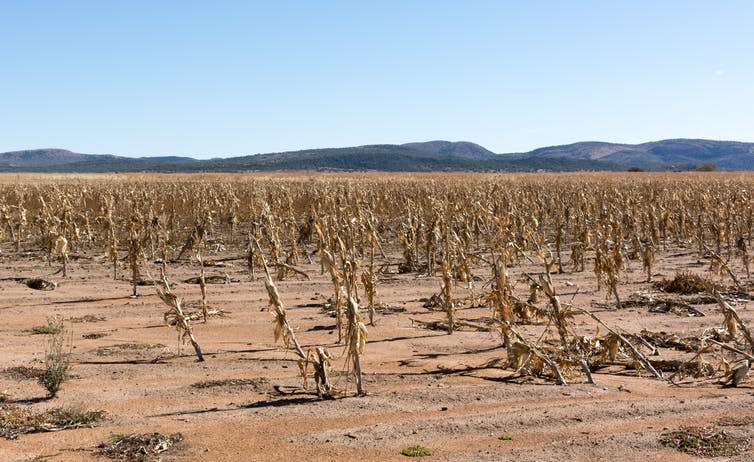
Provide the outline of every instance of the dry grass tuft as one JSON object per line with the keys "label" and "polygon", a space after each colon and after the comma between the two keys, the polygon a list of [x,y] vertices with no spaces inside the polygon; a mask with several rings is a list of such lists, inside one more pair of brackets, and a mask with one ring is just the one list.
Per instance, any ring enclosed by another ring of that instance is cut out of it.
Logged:
{"label": "dry grass tuft", "polygon": [[268,383],[267,379],[263,377],[250,379],[242,378],[215,380],[210,380],[193,383],[191,387],[201,389],[223,387],[238,387],[251,386],[255,388],[261,385],[264,385]]}
{"label": "dry grass tuft", "polygon": [[702,293],[710,293],[720,288],[710,280],[698,275],[687,272],[682,272],[676,274],[672,280],[664,279],[654,283],[654,287],[668,293],[676,293],[684,295],[692,295]]}
{"label": "dry grass tuft", "polygon": [[38,412],[25,407],[12,406],[0,408],[0,436],[9,439],[14,439],[22,434],[42,432],[47,432],[86,427],[92,427],[105,418],[105,411],[88,411],[78,407],[60,407]]}

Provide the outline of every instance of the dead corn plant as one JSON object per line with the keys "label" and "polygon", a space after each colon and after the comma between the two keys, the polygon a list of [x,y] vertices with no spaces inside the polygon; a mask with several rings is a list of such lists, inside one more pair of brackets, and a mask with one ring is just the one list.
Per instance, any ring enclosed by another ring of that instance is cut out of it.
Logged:
{"label": "dead corn plant", "polygon": [[750,354],[754,355],[754,339],[748,328],[743,322],[734,308],[722,298],[719,292],[714,291],[714,296],[724,315],[724,327],[731,339],[735,339],[739,331],[743,336]]}
{"label": "dead corn plant", "polygon": [[55,240],[55,249],[54,253],[60,260],[62,264],[62,268],[61,269],[63,277],[67,277],[68,258],[69,260],[68,249],[68,240],[62,234],[57,236]]}
{"label": "dead corn plant", "polygon": [[288,321],[285,309],[278,290],[271,276],[259,242],[255,241],[265,274],[265,286],[269,299],[269,309],[273,316],[275,325],[274,332],[275,343],[281,340],[286,348],[292,348],[299,358],[298,362],[303,379],[305,389],[307,385],[308,365],[313,366],[317,394],[320,398],[333,395],[333,388],[330,382],[328,373],[331,357],[323,347],[312,349],[305,353],[298,341],[294,331]]}
{"label": "dead corn plant", "polygon": [[129,242],[128,253],[128,261],[131,272],[132,292],[132,297],[137,297],[137,287],[141,279],[139,268],[140,262],[146,258],[139,233],[139,226],[138,221],[132,219],[129,227],[128,244]]}
{"label": "dead corn plant", "polygon": [[201,250],[197,250],[196,257],[199,264],[200,272],[199,276],[199,280],[201,295],[201,302],[202,314],[204,323],[208,322],[207,321],[208,313],[208,307],[206,285],[205,272],[204,265],[204,261],[202,257]]}
{"label": "dead corn plant", "polygon": [[447,316],[447,328],[448,334],[452,334],[454,330],[456,323],[455,305],[452,296],[452,280],[450,272],[450,265],[448,261],[444,259],[441,263],[442,273],[442,279],[440,291],[440,299]]}
{"label": "dead corn plant", "polygon": [[178,332],[179,340],[179,346],[189,341],[194,349],[198,361],[203,363],[204,359],[200,346],[194,335],[188,318],[184,313],[182,307],[183,300],[176,295],[172,290],[165,276],[163,275],[161,286],[155,283],[155,288],[159,297],[170,309],[164,313],[164,320],[167,325],[173,325]]}
{"label": "dead corn plant", "polygon": [[343,342],[343,321],[344,311],[343,302],[344,297],[342,283],[344,276],[336,265],[334,257],[329,250],[322,248],[320,251],[321,265],[330,275],[334,293],[332,300],[332,305],[335,311],[336,320],[336,324],[338,332],[338,343]]}
{"label": "dead corn plant", "polygon": [[718,276],[724,273],[730,277],[738,290],[745,291],[745,290],[726,260],[718,253],[705,246],[705,248],[710,258],[710,271]]}
{"label": "dead corn plant", "polygon": [[377,286],[378,282],[375,270],[374,262],[375,260],[375,250],[377,239],[376,233],[372,230],[369,231],[368,238],[370,245],[369,264],[365,270],[361,273],[361,281],[364,287],[364,291],[368,302],[369,318],[369,325],[374,327],[375,305],[375,301],[377,293]]}
{"label": "dead corn plant", "polygon": [[506,348],[511,345],[510,333],[504,328],[512,322],[514,301],[513,296],[513,289],[511,285],[506,265],[506,253],[503,252],[498,258],[493,256],[492,273],[493,277],[492,288],[487,297],[487,302],[491,306],[493,323],[495,323],[501,327],[502,345]]}
{"label": "dead corn plant", "polygon": [[353,372],[358,395],[365,395],[365,391],[362,378],[361,357],[363,355],[367,339],[367,329],[363,322],[359,311],[358,296],[356,291],[357,283],[358,263],[352,259],[344,261],[344,275],[346,290],[346,319],[347,321],[345,334],[346,352],[346,365],[353,365]]}

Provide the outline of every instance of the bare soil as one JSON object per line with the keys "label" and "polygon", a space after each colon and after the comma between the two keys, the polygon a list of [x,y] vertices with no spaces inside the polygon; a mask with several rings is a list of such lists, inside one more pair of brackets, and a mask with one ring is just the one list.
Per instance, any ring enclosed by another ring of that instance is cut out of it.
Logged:
{"label": "bare soil", "polygon": [[[312,389],[303,389],[296,357],[275,341],[263,280],[251,281],[242,256],[225,253],[205,256],[209,259],[227,259],[227,267],[207,267],[207,275],[229,277],[231,283],[207,285],[210,305],[226,315],[192,323],[207,360],[199,364],[190,345],[179,347],[177,330],[163,323],[164,306],[151,286],[139,286],[139,296],[131,299],[130,281],[123,275],[116,281],[101,252],[72,250],[67,278],[54,274],[41,253],[16,253],[10,246],[0,249],[0,388],[4,395],[2,406],[29,406],[38,410],[69,405],[107,412],[107,419],[97,427],[22,435],[14,440],[0,439],[0,461],[18,461],[40,456],[52,461],[105,460],[96,446],[112,441],[113,435],[180,433],[184,439],[160,455],[162,461],[407,460],[400,450],[419,444],[433,451],[426,461],[532,461],[597,460],[690,461],[696,458],[660,444],[660,434],[684,426],[702,426],[724,421],[726,431],[748,437],[754,429],[754,387],[749,379],[737,388],[725,388],[714,379],[685,379],[676,384],[651,378],[645,371],[611,367],[594,371],[594,386],[577,370],[568,374],[569,386],[559,386],[546,378],[523,377],[504,367],[506,356],[499,333],[464,328],[451,334],[419,327],[413,320],[445,320],[445,313],[423,307],[423,300],[439,292],[441,277],[381,273],[378,301],[392,308],[378,313],[362,359],[367,396],[358,397],[345,369],[343,347],[338,345],[334,319],[322,309],[332,290],[328,275],[320,275],[318,262],[297,266],[312,277],[310,281],[290,277],[277,283],[300,342],[306,346],[325,346],[333,356],[333,380],[341,397],[320,401]],[[612,310],[605,302],[605,292],[597,292],[593,272],[554,274],[555,287],[564,302],[592,310],[607,323],[631,334],[646,329],[690,336],[723,324],[721,312],[715,304],[693,304],[705,317],[649,312],[647,305]],[[44,365],[46,336],[30,333],[54,314],[72,320],[72,375],[55,399],[44,399],[45,391],[33,378]],[[693,249],[675,248],[660,253],[654,279],[672,278],[677,271],[692,271],[713,279]],[[196,262],[171,263],[168,276],[189,307],[199,308],[200,286],[181,282],[198,275]],[[633,292],[658,292],[647,283],[638,261],[622,274],[621,296],[626,301]],[[462,302],[458,317],[475,325],[490,319],[490,308]],[[474,268],[480,278],[469,291],[461,282],[453,289],[459,300],[482,292],[490,268]],[[50,277],[60,285],[53,291],[38,291],[18,282],[16,278]],[[579,314],[575,330],[594,336],[597,323]],[[750,301],[735,305],[744,322],[754,325]],[[519,328],[533,339],[547,326],[527,325]],[[691,357],[673,350],[661,349],[659,359]],[[529,263],[510,272],[519,279],[521,270],[541,271]],[[521,278],[516,290],[525,299],[529,285]],[[724,460],[754,460],[752,452]],[[149,263],[150,274],[158,274],[157,265]]]}

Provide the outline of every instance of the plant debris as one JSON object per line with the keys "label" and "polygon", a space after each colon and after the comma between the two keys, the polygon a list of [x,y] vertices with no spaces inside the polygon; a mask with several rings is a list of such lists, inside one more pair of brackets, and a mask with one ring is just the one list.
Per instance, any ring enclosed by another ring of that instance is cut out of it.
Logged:
{"label": "plant debris", "polygon": [[3,374],[14,380],[20,380],[24,379],[29,380],[35,380],[44,375],[44,370],[40,368],[36,368],[23,366],[18,366],[14,367],[10,367],[3,370]]}
{"label": "plant debris", "polygon": [[[223,276],[215,275],[205,276],[205,284],[229,284],[233,282],[227,274]],[[200,277],[191,277],[182,281],[187,284],[200,284]]]}
{"label": "plant debris", "polygon": [[165,435],[155,432],[156,433],[121,435],[119,434],[114,434],[110,443],[101,443],[97,448],[97,453],[114,460],[133,462],[155,462],[160,460],[157,456],[167,451],[174,445],[184,439],[181,433],[177,433],[170,435]]}
{"label": "plant debris", "polygon": [[249,379],[240,378],[217,380],[210,380],[193,383],[191,387],[200,389],[220,387],[236,387],[251,386],[255,388],[260,387],[258,386],[268,384],[269,382],[265,377]]}
{"label": "plant debris", "polygon": [[83,316],[77,317],[71,317],[70,320],[71,323],[89,323],[105,321],[106,319],[105,317],[88,314]]}
{"label": "plant debris", "polygon": [[706,426],[702,427],[681,427],[679,430],[663,433],[660,438],[660,443],[665,446],[674,448],[685,453],[700,457],[727,457],[739,455],[751,448],[751,444],[748,438],[729,435],[724,431],[712,426]]}
{"label": "plant debris", "polygon": [[703,317],[706,315],[697,309],[688,304],[682,302],[668,301],[660,301],[649,308],[649,312],[654,313],[672,313],[679,316],[698,317]]}
{"label": "plant debris", "polygon": [[680,272],[671,280],[664,279],[654,283],[654,287],[668,293],[676,293],[686,295],[694,295],[702,293],[710,293],[715,290],[719,290],[720,286],[701,276],[687,272]]}
{"label": "plant debris", "polygon": [[96,333],[94,333],[82,334],[82,338],[87,339],[98,339],[106,336],[109,335],[108,333],[100,332]]}
{"label": "plant debris", "polygon": [[146,351],[156,349],[164,348],[167,346],[163,344],[139,343],[126,343],[122,344],[119,344],[98,348],[94,351],[97,356],[110,356],[116,353],[116,350],[123,351]]}
{"label": "plant debris", "polygon": [[687,337],[681,338],[679,335],[662,331],[660,332],[653,332],[646,329],[643,329],[640,334],[641,338],[647,341],[655,347],[668,348],[674,349],[678,351],[691,352],[697,351],[699,348],[701,343],[698,337]]}
{"label": "plant debris", "polygon": [[717,421],[717,425],[722,426],[735,426],[733,427],[741,426],[754,425],[754,416],[727,416],[723,417]]}
{"label": "plant debris", "polygon": [[91,428],[105,418],[105,411],[87,411],[77,407],[60,407],[38,412],[24,407],[12,406],[0,408],[0,436],[9,439],[15,439],[21,434],[58,431],[67,429],[84,428]]}

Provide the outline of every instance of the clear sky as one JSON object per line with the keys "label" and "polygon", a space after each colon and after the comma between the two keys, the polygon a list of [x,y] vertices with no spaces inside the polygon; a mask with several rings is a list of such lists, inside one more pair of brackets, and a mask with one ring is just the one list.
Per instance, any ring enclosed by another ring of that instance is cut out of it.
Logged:
{"label": "clear sky", "polygon": [[751,0],[435,1],[217,1],[0,0],[0,152],[27,148],[58,147],[86,153],[108,153],[132,156],[181,155],[204,158],[312,148],[444,139],[474,141],[496,152],[520,152],[543,146],[590,140],[638,142],[681,137],[754,141],[754,4]]}

